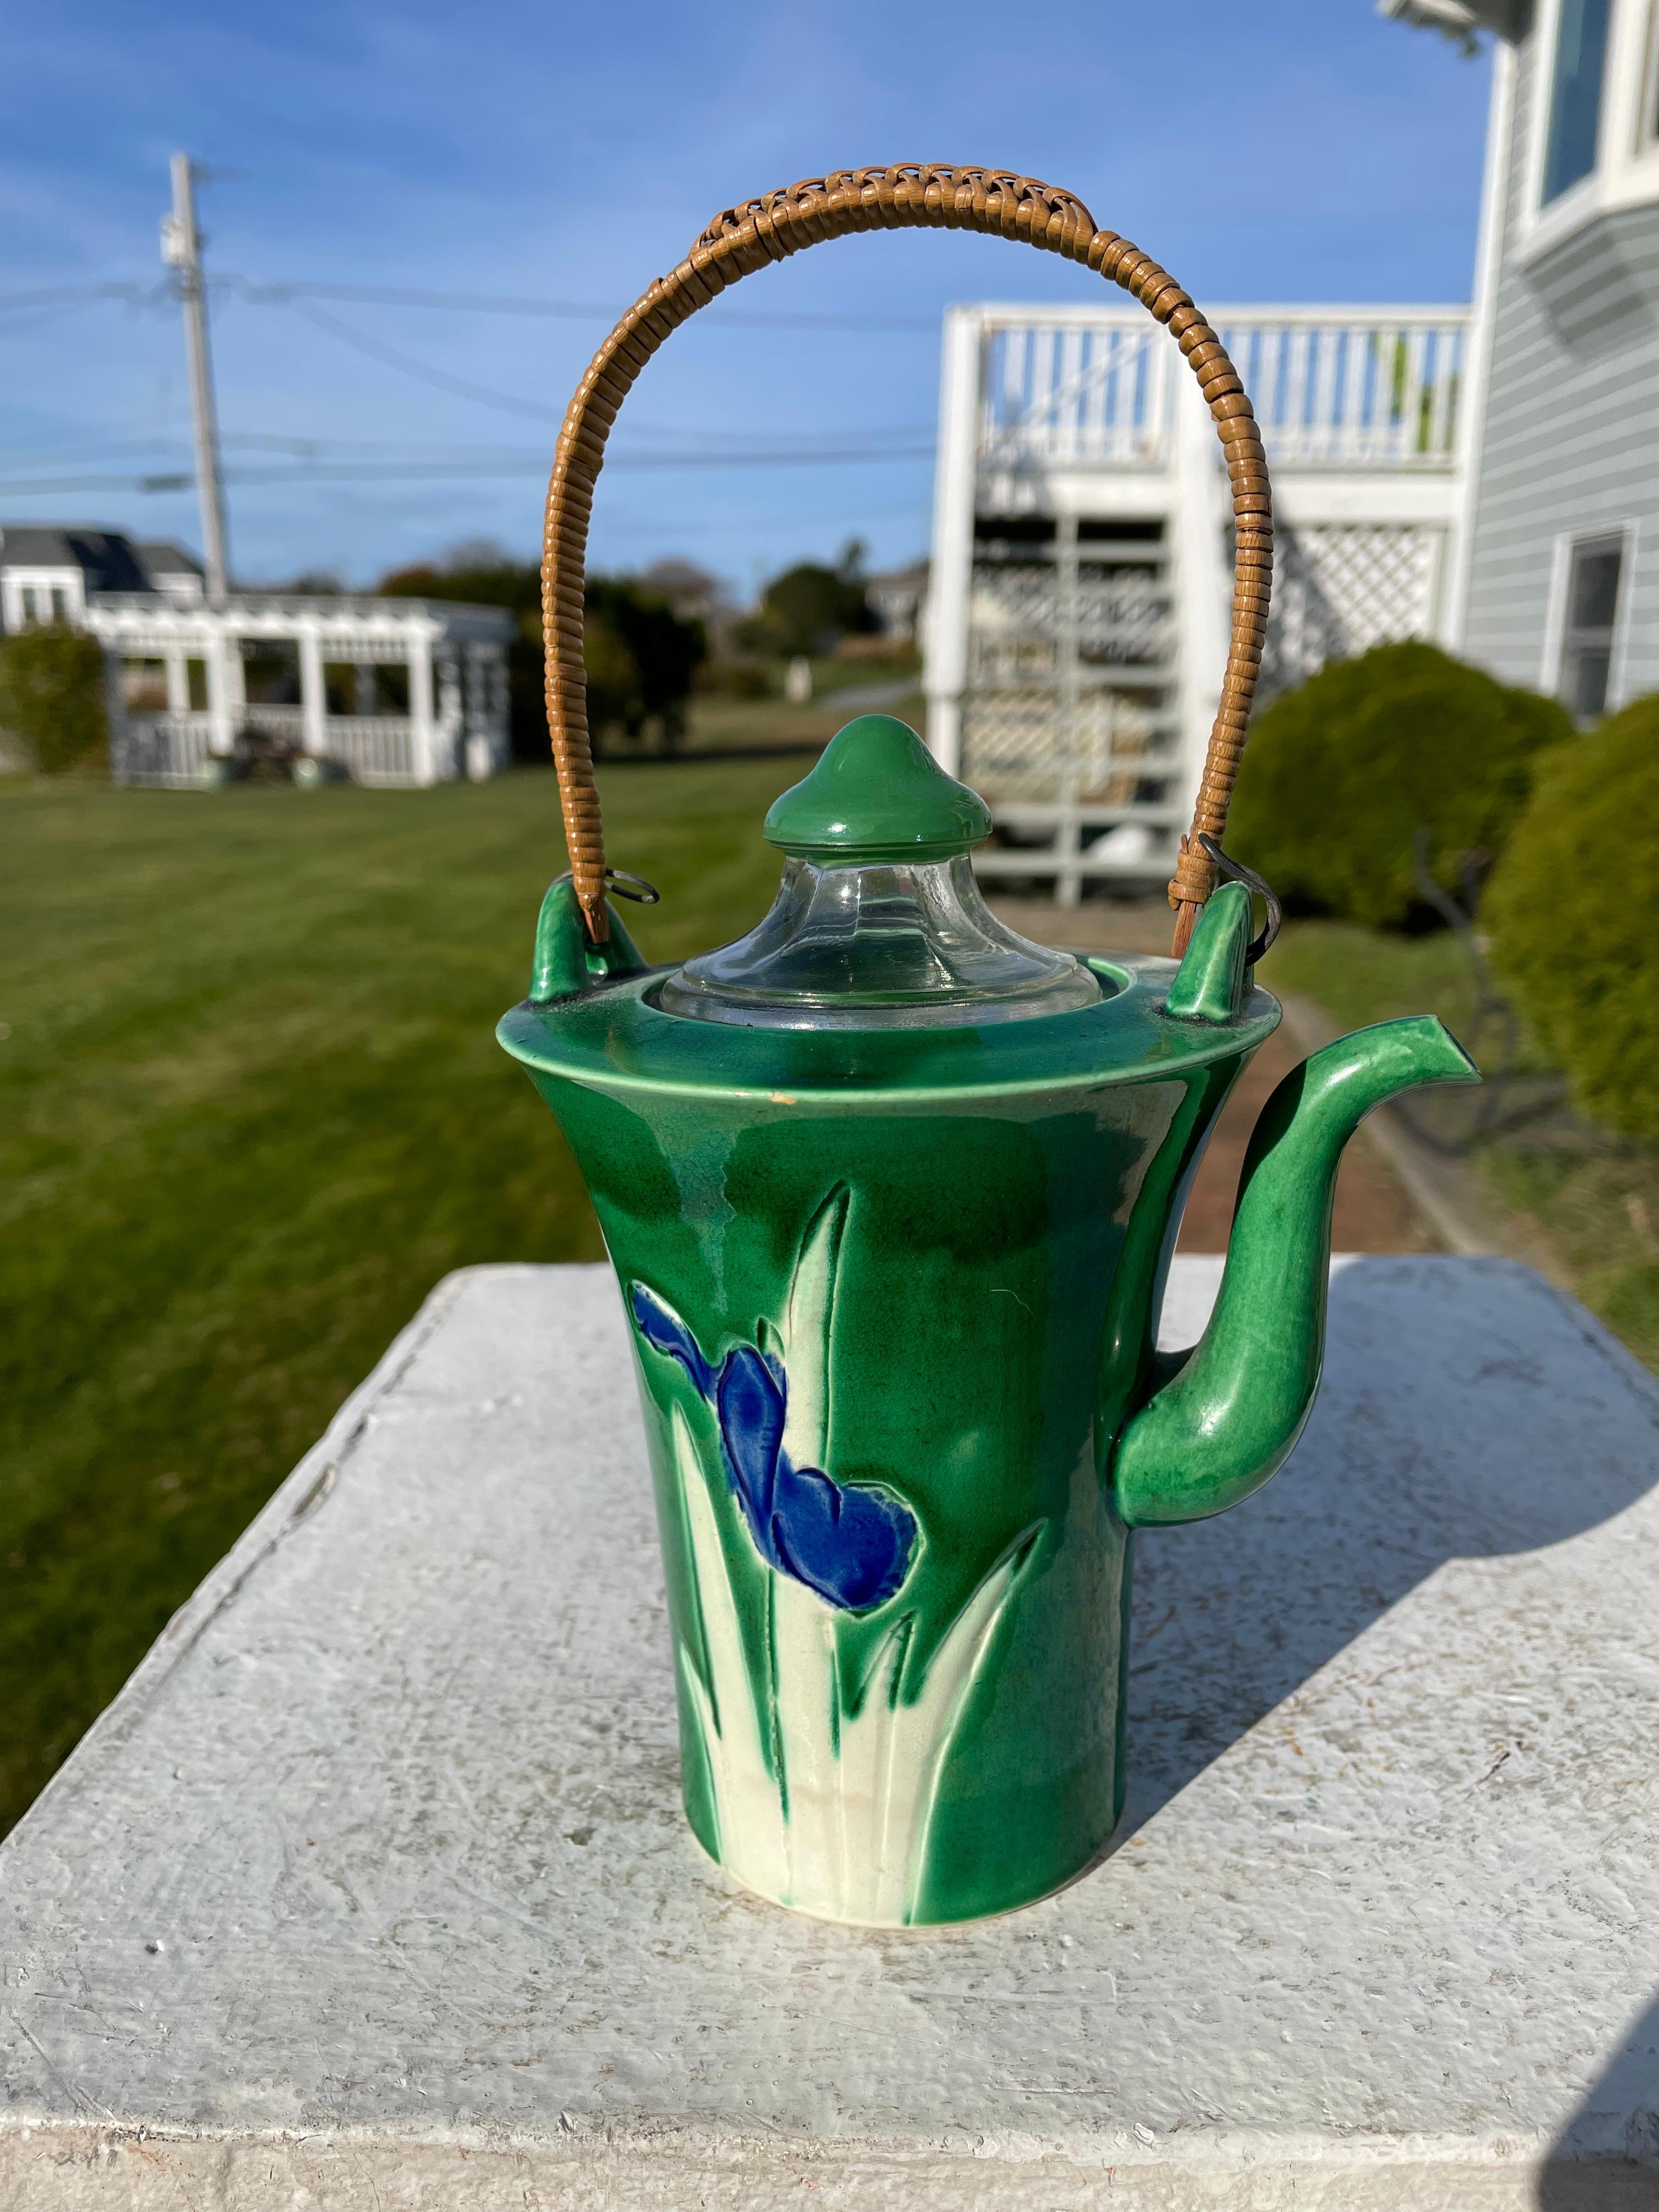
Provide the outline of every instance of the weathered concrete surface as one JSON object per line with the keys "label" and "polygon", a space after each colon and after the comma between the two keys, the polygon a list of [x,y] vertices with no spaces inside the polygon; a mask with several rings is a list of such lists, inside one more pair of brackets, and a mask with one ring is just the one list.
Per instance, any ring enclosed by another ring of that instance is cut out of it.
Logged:
{"label": "weathered concrete surface", "polygon": [[[1406,1257],[1351,1262],[1335,1281],[1328,1382],[1304,1446],[1267,1493],[1221,1522],[1145,1540],[1138,1574],[1131,1813],[1114,1856],[1060,1898],[978,1929],[893,1935],[813,1924],[740,1894],[697,1852],[678,1814],[672,1696],[642,1454],[616,1292],[600,1269],[489,1268],[447,1282],[149,1659],[0,1854],[0,2206],[481,2212],[481,2208],[1091,2207],[1553,2209],[1659,2203],[1659,1392],[1580,1310],[1508,1262]],[[1178,1261],[1170,1335],[1188,1334],[1212,1291],[1216,1262]]]}

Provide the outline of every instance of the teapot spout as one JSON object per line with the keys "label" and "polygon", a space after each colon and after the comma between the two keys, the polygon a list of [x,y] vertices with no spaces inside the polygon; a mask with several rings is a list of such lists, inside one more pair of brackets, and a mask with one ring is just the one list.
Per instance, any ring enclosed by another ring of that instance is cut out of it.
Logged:
{"label": "teapot spout", "polygon": [[1316,1053],[1282,1081],[1261,1110],[1244,1162],[1220,1293],[1207,1329],[1194,1351],[1162,1363],[1152,1380],[1165,1380],[1124,1428],[1111,1469],[1119,1512],[1130,1526],[1163,1525],[1211,1516],[1251,1494],[1279,1468],[1297,1442],[1310,1414],[1322,1365],[1334,1182],[1343,1149],[1365,1113],[1405,1090],[1427,1083],[1480,1081],[1479,1070],[1437,1018],[1417,1016],[1358,1030]]}

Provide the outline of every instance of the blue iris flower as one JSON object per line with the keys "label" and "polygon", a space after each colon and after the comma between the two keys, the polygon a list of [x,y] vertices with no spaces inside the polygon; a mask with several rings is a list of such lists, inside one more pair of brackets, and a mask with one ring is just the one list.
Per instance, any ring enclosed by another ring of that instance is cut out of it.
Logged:
{"label": "blue iris flower", "polygon": [[795,1468],[783,1448],[788,1384],[781,1361],[750,1346],[735,1346],[715,1369],[705,1359],[685,1323],[645,1285],[634,1285],[629,1304],[640,1332],[652,1348],[678,1361],[716,1413],[727,1477],[762,1558],[839,1608],[860,1613],[890,1599],[905,1579],[917,1532],[915,1518],[902,1502],[868,1485],[839,1485],[818,1468]]}

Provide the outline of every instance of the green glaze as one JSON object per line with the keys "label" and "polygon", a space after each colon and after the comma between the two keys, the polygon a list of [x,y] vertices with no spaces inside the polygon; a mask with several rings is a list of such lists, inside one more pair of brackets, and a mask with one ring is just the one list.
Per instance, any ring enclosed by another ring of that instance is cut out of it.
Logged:
{"label": "green glaze", "polygon": [[1419,1016],[1364,1029],[1318,1051],[1281,1081],[1261,1113],[1246,1153],[1222,1286],[1209,1326],[1198,1346],[1170,1364],[1168,1378],[1127,1425],[1118,1446],[1113,1471],[1119,1510],[1131,1527],[1167,1524],[1214,1516],[1257,1491],[1290,1454],[1310,1413],[1322,1364],[1332,1215],[1336,1176],[1343,1148],[1366,1112],[1406,1088],[1428,1082],[1478,1082],[1478,1070],[1437,1018]]}
{"label": "green glaze", "polygon": [[768,841],[792,855],[811,859],[821,866],[938,860],[967,851],[990,835],[989,811],[977,794],[945,774],[916,732],[894,717],[873,714],[857,718],[842,730],[806,778],[781,796],[767,814],[763,832]]}
{"label": "green glaze", "polygon": [[605,902],[611,935],[605,945],[593,945],[586,938],[572,880],[567,876],[555,881],[545,894],[538,921],[533,951],[531,1000],[543,1002],[564,998],[616,977],[643,970],[645,964],[612,902]]}
{"label": "green glaze", "polygon": [[1165,1002],[1168,1013],[1181,1018],[1214,1024],[1233,1023],[1242,1008],[1247,979],[1246,959],[1253,924],[1250,896],[1241,884],[1231,882],[1220,884],[1203,909]]}
{"label": "green glaze", "polygon": [[1280,1011],[1245,975],[1249,900],[1225,886],[1202,918],[1186,959],[1093,961],[1102,1000],[1054,1015],[956,1028],[790,1030],[702,1022],[664,1013],[631,946],[598,975],[567,886],[554,887],[538,939],[538,995],[506,1015],[498,1033],[558,1117],[583,1171],[628,1304],[657,1494],[680,1705],[685,1809],[703,1846],[741,1881],[794,1908],[851,1921],[921,1923],[968,1920],[1040,1898],[1085,1867],[1110,1835],[1124,1802],[1123,1720],[1132,1527],[1219,1511],[1268,1478],[1300,1432],[1319,1376],[1333,1176],[1342,1145],[1365,1109],[1415,1082],[1472,1079],[1469,1063],[1435,1021],[1384,1024],[1317,1054],[1274,1093],[1251,1146],[1220,1304],[1200,1346],[1181,1364],[1155,1352],[1162,1290],[1187,1188],[1235,1079]]}

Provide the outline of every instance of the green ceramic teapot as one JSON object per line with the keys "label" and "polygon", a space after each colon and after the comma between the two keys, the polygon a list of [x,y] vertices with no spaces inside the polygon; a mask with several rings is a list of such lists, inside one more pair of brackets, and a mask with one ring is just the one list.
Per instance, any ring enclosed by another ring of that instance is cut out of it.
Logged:
{"label": "green ceramic teapot", "polygon": [[625,1298],[655,1477],[679,1698],[685,1810],[708,1854],[753,1890],[808,1913],[872,1923],[958,1921],[1022,1905],[1066,1882],[1101,1851],[1122,1808],[1131,1531],[1212,1515],[1249,1496],[1285,1460],[1306,1420],[1321,1370],[1333,1184],[1341,1148],[1366,1110],[1413,1084],[1473,1078],[1468,1059],[1435,1019],[1395,1020],[1334,1043],[1287,1077],[1263,1110],[1249,1152],[1218,1304],[1200,1345],[1175,1360],[1155,1351],[1162,1287],[1191,1177],[1231,1085],[1280,1012],[1250,977],[1251,897],[1229,882],[1206,905],[1183,959],[1071,957],[1018,939],[984,908],[967,854],[990,828],[985,809],[900,721],[869,715],[848,726],[765,823],[786,862],[772,911],[737,944],[668,970],[647,965],[612,911],[609,945],[593,948],[568,879],[547,894],[531,994],[498,1031],[557,1116],[585,1176]]}
{"label": "green ceramic teapot", "polygon": [[[1212,875],[1261,655],[1273,558],[1267,472],[1248,398],[1218,336],[1168,274],[1064,192],[1006,172],[915,164],[830,173],[724,210],[601,346],[568,410],[550,487],[544,575],[549,713],[573,872],[544,902],[531,995],[499,1029],[560,1121],[583,1172],[623,1290],[656,1485],[690,1825],[710,1856],[753,1891],[810,1914],[881,1925],[964,1921],[1036,1899],[1089,1866],[1121,1813],[1131,1532],[1217,1513],[1261,1486],[1295,1444],[1320,1376],[1334,1176],[1342,1146],[1367,1109],[1413,1084],[1475,1079],[1468,1059],[1435,1020],[1389,1022],[1316,1053],[1263,1109],[1246,1164],[1218,1304],[1200,1346],[1171,1360],[1155,1350],[1163,1286],[1190,1180],[1231,1086],[1280,1012],[1252,980],[1249,894]],[[899,225],[974,229],[1056,252],[1130,291],[1165,326],[1201,386],[1226,459],[1234,514],[1235,591],[1229,653],[1194,816],[1171,886],[1179,958],[1076,958],[1019,939],[985,909],[967,855],[990,829],[987,811],[901,722],[870,716],[849,726],[766,822],[785,859],[777,902],[748,936],[673,970],[647,966],[611,905],[585,715],[582,575],[587,520],[609,428],[635,377],[675,326],[736,279],[823,239]]]}

